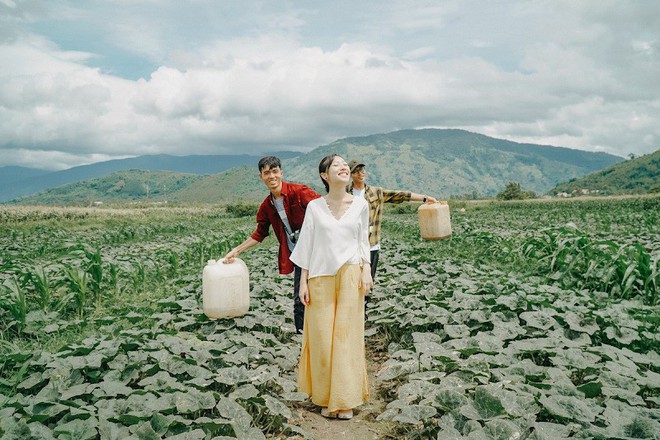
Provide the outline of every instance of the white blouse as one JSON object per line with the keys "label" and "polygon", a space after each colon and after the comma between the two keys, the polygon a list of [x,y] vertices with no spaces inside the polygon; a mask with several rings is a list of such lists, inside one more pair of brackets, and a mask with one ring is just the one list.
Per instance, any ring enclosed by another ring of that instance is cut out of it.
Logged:
{"label": "white blouse", "polygon": [[368,234],[369,222],[369,205],[363,197],[354,197],[353,202],[338,221],[331,212],[323,196],[310,202],[307,206],[305,215],[299,238],[289,259],[298,266],[309,271],[309,278],[321,276],[333,276],[345,263],[370,263],[370,250]]}

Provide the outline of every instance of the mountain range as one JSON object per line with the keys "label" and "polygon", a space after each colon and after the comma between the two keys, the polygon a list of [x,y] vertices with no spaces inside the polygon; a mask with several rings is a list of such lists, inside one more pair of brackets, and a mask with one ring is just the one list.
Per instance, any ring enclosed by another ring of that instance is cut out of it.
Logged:
{"label": "mountain range", "polygon": [[357,159],[366,164],[368,174],[367,183],[393,189],[405,189],[439,198],[445,198],[472,193],[481,196],[493,196],[511,181],[519,182],[523,188],[543,194],[560,183],[623,161],[623,158],[604,153],[525,143],[518,143],[457,129],[411,129],[382,134],[342,139],[287,161],[286,172],[289,178],[317,188],[322,188],[318,175],[318,164],[321,158],[330,153],[337,153],[348,159]]}
{"label": "mountain range", "polygon": [[[0,167],[0,202],[5,202],[23,196],[34,194],[44,190],[71,183],[103,177],[113,172],[134,169],[153,171],[172,171],[181,173],[200,174],[215,174],[232,168],[244,166],[255,166],[261,156],[247,155],[201,155],[175,156],[162,154],[140,156],[132,158],[111,160],[92,164],[79,166],[57,172],[21,167]],[[298,152],[284,151],[273,153],[284,159],[298,156]]]}
{"label": "mountain range", "polygon": [[[444,129],[397,130],[390,133],[341,139],[303,154],[281,155],[285,180],[306,183],[319,191],[323,188],[318,176],[318,164],[321,158],[330,153],[337,153],[348,159],[358,159],[367,165],[369,184],[394,189],[405,189],[442,198],[468,194],[475,196],[493,196],[511,181],[519,182],[524,189],[544,193],[561,183],[621,162],[623,158],[604,153],[597,153],[558,147],[512,142],[462,130]],[[202,161],[207,168],[211,162],[224,166],[223,172],[210,173],[214,169],[177,166],[171,163],[165,169],[154,160],[157,156],[147,156],[122,165],[134,165],[139,160],[149,163],[149,170],[162,169],[171,170],[165,174],[155,171],[144,173],[124,170],[47,191],[37,195],[21,198],[18,203],[84,204],[92,200],[139,200],[147,197],[184,203],[189,202],[255,201],[264,198],[265,186],[258,180],[256,166],[258,156],[234,156],[234,163],[225,156],[211,160],[207,155]],[[167,156],[170,161],[186,161],[190,156],[179,157]],[[132,190],[110,190],[123,180],[122,186]],[[96,164],[99,173],[103,168],[103,164]],[[43,180],[47,175],[33,180]]]}
{"label": "mountain range", "polygon": [[39,177],[49,173],[50,172],[46,170],[17,166],[7,166],[3,167],[0,167],[0,192],[9,187],[21,181]]}

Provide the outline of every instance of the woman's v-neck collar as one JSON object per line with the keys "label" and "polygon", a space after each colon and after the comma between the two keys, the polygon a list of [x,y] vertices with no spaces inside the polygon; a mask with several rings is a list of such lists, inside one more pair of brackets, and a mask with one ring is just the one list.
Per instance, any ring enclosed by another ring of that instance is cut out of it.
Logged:
{"label": "woman's v-neck collar", "polygon": [[352,208],[354,205],[356,201],[357,197],[354,196],[352,202],[344,212],[339,218],[335,217],[335,216],[330,208],[326,198],[324,195],[323,197],[320,197],[323,199],[324,203],[323,203],[327,212],[334,220],[338,222],[345,218],[348,213]]}

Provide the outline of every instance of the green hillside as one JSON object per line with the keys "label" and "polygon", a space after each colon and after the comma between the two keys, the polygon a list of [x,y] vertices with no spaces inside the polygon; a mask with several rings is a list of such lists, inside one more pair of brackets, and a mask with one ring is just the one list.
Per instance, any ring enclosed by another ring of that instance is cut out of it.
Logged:
{"label": "green hillside", "polygon": [[24,204],[73,205],[89,205],[95,202],[163,201],[170,199],[171,195],[185,187],[203,178],[204,176],[166,171],[127,170],[112,173],[104,177],[60,186],[34,195],[18,199],[15,203]]}
{"label": "green hillside", "polygon": [[252,167],[241,167],[232,169],[222,173],[202,177],[202,178],[172,194],[169,200],[184,203],[189,202],[222,203],[220,202],[260,201],[267,195],[267,189],[263,183],[258,177],[258,172],[256,164]]}
{"label": "green hillside", "polygon": [[594,193],[605,195],[634,194],[641,194],[651,192],[660,192],[660,149],[653,153],[638,157],[609,167],[603,170],[592,173],[580,178],[571,180],[557,186],[550,191],[551,195],[562,192],[580,194],[585,193],[590,194]]}
{"label": "green hillside", "polygon": [[481,195],[495,195],[510,181],[519,182],[523,188],[542,194],[560,182],[598,170],[624,160],[619,157],[603,153],[595,153],[572,149],[511,142],[461,130],[424,129],[420,130],[403,130],[391,133],[342,139],[285,162],[285,171],[290,179],[299,181],[321,188],[318,178],[318,164],[321,158],[330,153],[338,153],[350,160],[355,158],[363,161],[368,167],[368,181],[372,184],[394,189],[401,188],[445,198],[455,195],[474,193]]}
{"label": "green hillside", "polygon": [[131,170],[116,172],[104,177],[65,185],[30,196],[17,199],[11,203],[30,205],[64,205],[87,206],[99,202],[110,203],[143,202],[194,203],[253,202],[261,201],[267,193],[267,189],[258,177],[257,166],[235,168],[222,173],[211,175],[199,175],[160,171]]}

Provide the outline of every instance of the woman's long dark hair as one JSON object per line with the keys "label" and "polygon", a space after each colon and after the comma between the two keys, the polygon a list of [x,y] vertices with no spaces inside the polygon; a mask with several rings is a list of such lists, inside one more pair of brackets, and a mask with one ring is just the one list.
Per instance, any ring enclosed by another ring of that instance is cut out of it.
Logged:
{"label": "woman's long dark hair", "polygon": [[[340,155],[334,153],[327,156],[322,159],[319,165],[319,175],[322,173],[326,173],[336,157]],[[325,187],[327,193],[328,191],[329,193],[329,185],[326,180],[324,180],[321,176],[321,179]]]}

